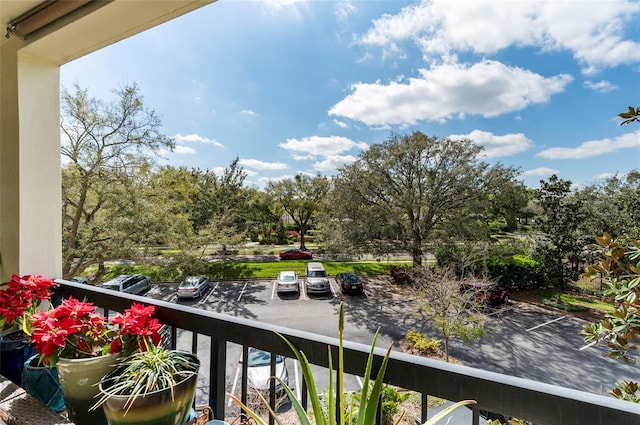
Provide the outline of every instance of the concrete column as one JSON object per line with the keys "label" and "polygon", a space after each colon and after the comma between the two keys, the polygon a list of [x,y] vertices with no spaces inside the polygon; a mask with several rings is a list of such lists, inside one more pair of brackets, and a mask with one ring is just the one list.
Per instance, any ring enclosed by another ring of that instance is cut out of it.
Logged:
{"label": "concrete column", "polygon": [[2,72],[0,88],[0,277],[4,282],[13,274],[40,274],[50,277],[61,277],[62,270],[60,140],[59,65],[20,52],[21,41],[4,43],[1,50]]}

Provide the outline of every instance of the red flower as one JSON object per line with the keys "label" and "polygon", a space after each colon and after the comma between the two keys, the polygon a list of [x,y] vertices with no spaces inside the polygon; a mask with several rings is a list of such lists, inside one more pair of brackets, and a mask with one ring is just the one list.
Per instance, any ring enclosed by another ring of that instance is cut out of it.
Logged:
{"label": "red flower", "polygon": [[149,342],[158,345],[162,341],[158,332],[162,325],[153,316],[155,307],[135,303],[123,313],[117,315],[109,322],[101,315],[96,312],[96,308],[93,303],[81,302],[71,296],[54,309],[46,312],[42,311],[31,315],[31,324],[33,331],[31,339],[45,364],[54,365],[60,357],[71,358],[83,358],[99,356],[104,354],[122,352],[127,355],[139,350],[144,350]]}
{"label": "red flower", "polygon": [[5,329],[12,327],[16,323],[26,328],[27,323],[24,319],[28,315],[35,312],[40,304],[40,302],[49,298],[51,294],[50,289],[55,285],[52,279],[46,278],[39,275],[27,275],[20,277],[13,274],[11,280],[0,285],[0,328]]}

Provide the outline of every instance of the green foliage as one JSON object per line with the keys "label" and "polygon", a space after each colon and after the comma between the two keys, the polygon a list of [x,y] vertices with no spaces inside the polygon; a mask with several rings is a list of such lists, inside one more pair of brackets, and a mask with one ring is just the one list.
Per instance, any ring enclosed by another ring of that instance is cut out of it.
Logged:
{"label": "green foliage", "polygon": [[112,374],[109,379],[103,380],[103,393],[99,400],[91,409],[99,408],[111,395],[123,395],[128,397],[124,407],[128,410],[137,398],[144,394],[173,387],[178,383],[198,373],[200,363],[195,357],[189,353],[173,350],[168,350],[163,347],[149,344],[146,351],[139,351],[121,360],[118,366],[117,373]]}
{"label": "green foliage", "polygon": [[509,257],[494,257],[490,258],[487,264],[488,275],[499,282],[501,286],[521,289],[534,287],[542,284],[539,269],[539,262],[526,255],[519,254],[515,254]]}
{"label": "green foliage", "polygon": [[428,337],[424,334],[414,330],[409,330],[406,335],[407,339],[412,342],[414,348],[423,354],[435,354],[440,352],[441,348],[441,340],[433,338]]}
{"label": "green foliage", "polygon": [[[317,425],[351,424],[362,425],[374,424],[383,385],[383,380],[390,353],[391,346],[387,351],[375,380],[372,379],[373,354],[378,333],[375,333],[364,374],[363,393],[359,396],[358,405],[355,409],[342,409],[339,413],[339,421],[336,420],[336,405],[333,374],[329,374],[329,386],[327,392],[327,399],[323,402],[311,370],[311,366],[305,354],[297,349],[291,342],[282,337],[293,352],[300,363],[303,376],[309,392],[309,398],[312,408],[312,419],[306,412],[289,386],[283,381],[277,378],[287,394],[297,414],[301,424],[310,425],[312,422]],[[339,379],[338,397],[343,401],[345,392],[343,387],[344,379],[343,339],[344,321],[344,304],[340,305],[338,332],[339,331],[338,367]],[[266,425],[265,421],[259,417],[239,400],[235,397],[231,396],[234,401],[250,416],[260,425]],[[333,370],[331,351],[329,347],[329,369]],[[357,412],[354,420],[349,416],[349,412]],[[271,414],[275,416],[274,412],[269,409]]]}
{"label": "green foliage", "polygon": [[[613,299],[615,309],[613,313],[609,313],[598,323],[593,323],[584,327],[582,332],[586,341],[594,341],[598,344],[603,343],[608,347],[610,357],[619,358],[626,362],[639,361],[635,354],[637,348],[635,343],[640,336],[640,242],[635,239],[629,239],[622,237],[614,238],[605,232],[602,237],[597,237],[596,240],[601,250],[601,257],[599,261],[588,268],[586,275],[601,275],[604,280],[605,294]],[[636,382],[622,382],[610,393],[615,397],[621,398],[632,401],[638,401],[640,396],[636,395],[638,388]]]}
{"label": "green foliage", "polygon": [[619,124],[622,125],[628,124],[634,122],[639,122],[640,124],[640,106],[634,109],[632,106],[629,106],[627,111],[622,113],[618,114],[619,117],[623,118],[623,121]]}
{"label": "green foliage", "polygon": [[373,145],[354,162],[342,168],[334,183],[334,187],[325,205],[325,219],[323,223],[323,244],[330,251],[384,254],[401,250],[409,252],[415,265],[422,265],[424,251],[437,234],[455,233],[458,237],[475,238],[478,234],[478,227],[487,227],[482,220],[469,220],[469,217],[487,217],[489,209],[489,188],[501,187],[504,182],[514,179],[515,170],[498,166],[493,167],[477,160],[482,148],[469,140],[438,139],[417,131],[407,135],[393,134],[382,143]]}

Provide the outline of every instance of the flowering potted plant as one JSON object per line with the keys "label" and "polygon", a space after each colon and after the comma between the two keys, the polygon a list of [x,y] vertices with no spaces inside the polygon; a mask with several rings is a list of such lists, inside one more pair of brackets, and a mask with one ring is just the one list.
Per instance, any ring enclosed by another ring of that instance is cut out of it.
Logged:
{"label": "flowering potted plant", "polygon": [[135,303],[123,313],[116,314],[110,321],[97,312],[94,304],[70,297],[52,310],[37,312],[31,315],[30,320],[32,331],[31,339],[42,363],[51,367],[57,366],[63,395],[71,419],[78,425],[87,424],[94,425],[107,423],[101,410],[90,410],[98,390],[97,384],[103,376],[115,368],[120,357],[162,343],[159,331],[162,326],[158,320],[152,317],[155,307]]}
{"label": "flowering potted plant", "polygon": [[33,353],[33,348],[29,340],[29,322],[26,318],[38,309],[43,302],[49,299],[51,294],[50,290],[54,285],[53,280],[39,275],[27,275],[20,277],[14,274],[11,280],[0,285],[0,372],[15,383],[21,386],[21,375],[24,363]]}

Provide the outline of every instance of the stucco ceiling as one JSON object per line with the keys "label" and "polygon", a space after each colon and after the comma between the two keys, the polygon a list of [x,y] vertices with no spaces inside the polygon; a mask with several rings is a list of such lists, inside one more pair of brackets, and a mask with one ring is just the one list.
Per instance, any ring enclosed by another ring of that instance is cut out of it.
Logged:
{"label": "stucco ceiling", "polygon": [[128,0],[92,1],[80,16],[74,16],[74,19],[63,19],[24,40],[17,37],[5,38],[7,24],[15,18],[41,4],[44,0],[0,0],[0,16],[3,30],[1,44],[3,48],[10,46],[26,53],[61,65],[99,49],[211,3],[216,0],[156,0],[134,1]]}

